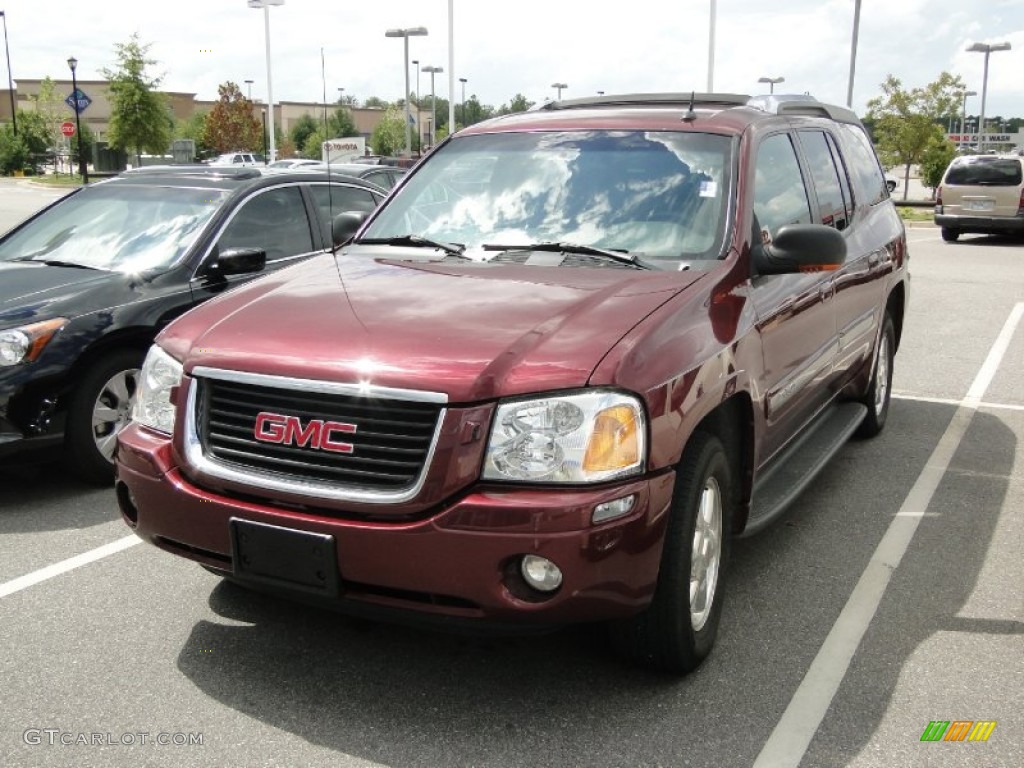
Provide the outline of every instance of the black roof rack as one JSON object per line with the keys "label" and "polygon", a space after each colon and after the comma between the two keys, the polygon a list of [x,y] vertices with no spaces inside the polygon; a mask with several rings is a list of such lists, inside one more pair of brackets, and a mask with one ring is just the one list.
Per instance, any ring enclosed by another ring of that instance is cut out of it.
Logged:
{"label": "black roof rack", "polygon": [[828,117],[838,121],[860,123],[859,119],[854,112],[846,108],[821,102],[808,94],[777,94],[756,96],[752,97],[744,94],[719,93],[639,93],[633,94],[598,96],[547,102],[532,109],[549,111],[593,107],[622,106],[670,106],[689,107],[691,100],[695,107],[748,107],[770,114],[816,116]]}
{"label": "black roof rack", "polygon": [[123,171],[121,175],[135,176],[160,175],[193,176],[207,178],[220,178],[240,180],[244,180],[258,177],[262,175],[262,170],[256,167],[248,166],[239,167],[195,165],[159,165],[155,166],[146,166]]}
{"label": "black roof rack", "polygon": [[581,108],[600,106],[677,106],[688,107],[692,99],[694,106],[709,106],[726,107],[745,106],[750,99],[748,95],[725,93],[646,93],[598,96],[547,102],[532,109],[535,110],[555,110]]}

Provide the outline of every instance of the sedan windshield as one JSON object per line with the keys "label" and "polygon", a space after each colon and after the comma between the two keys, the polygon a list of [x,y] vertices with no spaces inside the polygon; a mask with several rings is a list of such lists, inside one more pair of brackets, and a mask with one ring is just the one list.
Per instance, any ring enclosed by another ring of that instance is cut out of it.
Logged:
{"label": "sedan windshield", "polygon": [[430,156],[363,232],[361,239],[378,241],[411,235],[466,247],[466,253],[481,258],[495,246],[524,247],[537,243],[563,242],[632,254],[648,261],[667,260],[666,269],[684,261],[720,257],[730,180],[730,138],[694,132],[593,131],[557,132],[503,133],[457,137]]}
{"label": "sedan windshield", "polygon": [[112,271],[137,272],[170,266],[186,252],[227,194],[225,190],[177,187],[164,187],[105,183],[84,189],[46,211],[0,243],[0,261],[18,260],[47,262]]}

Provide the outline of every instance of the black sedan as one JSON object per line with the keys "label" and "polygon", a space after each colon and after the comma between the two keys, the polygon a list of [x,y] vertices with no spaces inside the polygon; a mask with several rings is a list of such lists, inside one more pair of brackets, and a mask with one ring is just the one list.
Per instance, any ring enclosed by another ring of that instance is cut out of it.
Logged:
{"label": "black sedan", "polygon": [[62,448],[73,472],[92,482],[110,482],[117,432],[128,422],[143,356],[159,330],[190,308],[235,286],[331,248],[331,217],[342,212],[369,212],[383,199],[386,190],[360,179],[324,173],[268,171],[256,168],[189,167],[140,169],[75,191],[30,218],[0,238],[0,464],[14,464],[49,456]]}

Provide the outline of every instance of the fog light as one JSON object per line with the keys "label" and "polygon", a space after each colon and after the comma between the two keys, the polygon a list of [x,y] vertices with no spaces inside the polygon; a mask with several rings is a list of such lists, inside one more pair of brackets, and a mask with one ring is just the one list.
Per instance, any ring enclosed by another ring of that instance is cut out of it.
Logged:
{"label": "fog light", "polygon": [[561,571],[551,560],[535,555],[525,555],[522,559],[520,569],[523,577],[530,586],[540,591],[549,592],[556,590],[561,585],[563,578]]}
{"label": "fog light", "polygon": [[613,501],[601,503],[595,507],[592,516],[592,523],[597,523],[626,515],[632,510],[636,500],[636,495],[634,494]]}

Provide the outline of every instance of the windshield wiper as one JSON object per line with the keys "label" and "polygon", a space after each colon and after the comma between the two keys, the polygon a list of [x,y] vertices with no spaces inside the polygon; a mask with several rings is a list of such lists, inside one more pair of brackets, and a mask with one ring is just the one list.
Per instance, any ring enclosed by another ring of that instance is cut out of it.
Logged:
{"label": "windshield wiper", "polygon": [[357,244],[380,244],[401,246],[424,247],[441,250],[448,255],[469,259],[471,258],[464,255],[465,245],[456,243],[444,243],[413,234],[404,235],[382,238],[364,238],[353,242]]}
{"label": "windshield wiper", "polygon": [[106,271],[99,267],[92,266],[78,263],[59,260],[27,258],[15,258],[11,261],[23,262],[38,263],[50,266],[74,268],[102,271]]}
{"label": "windshield wiper", "polygon": [[590,245],[567,242],[546,241],[527,245],[510,245],[486,244],[481,247],[485,251],[517,251],[556,252],[603,257],[621,263],[648,270],[653,268],[625,250],[609,250]]}

